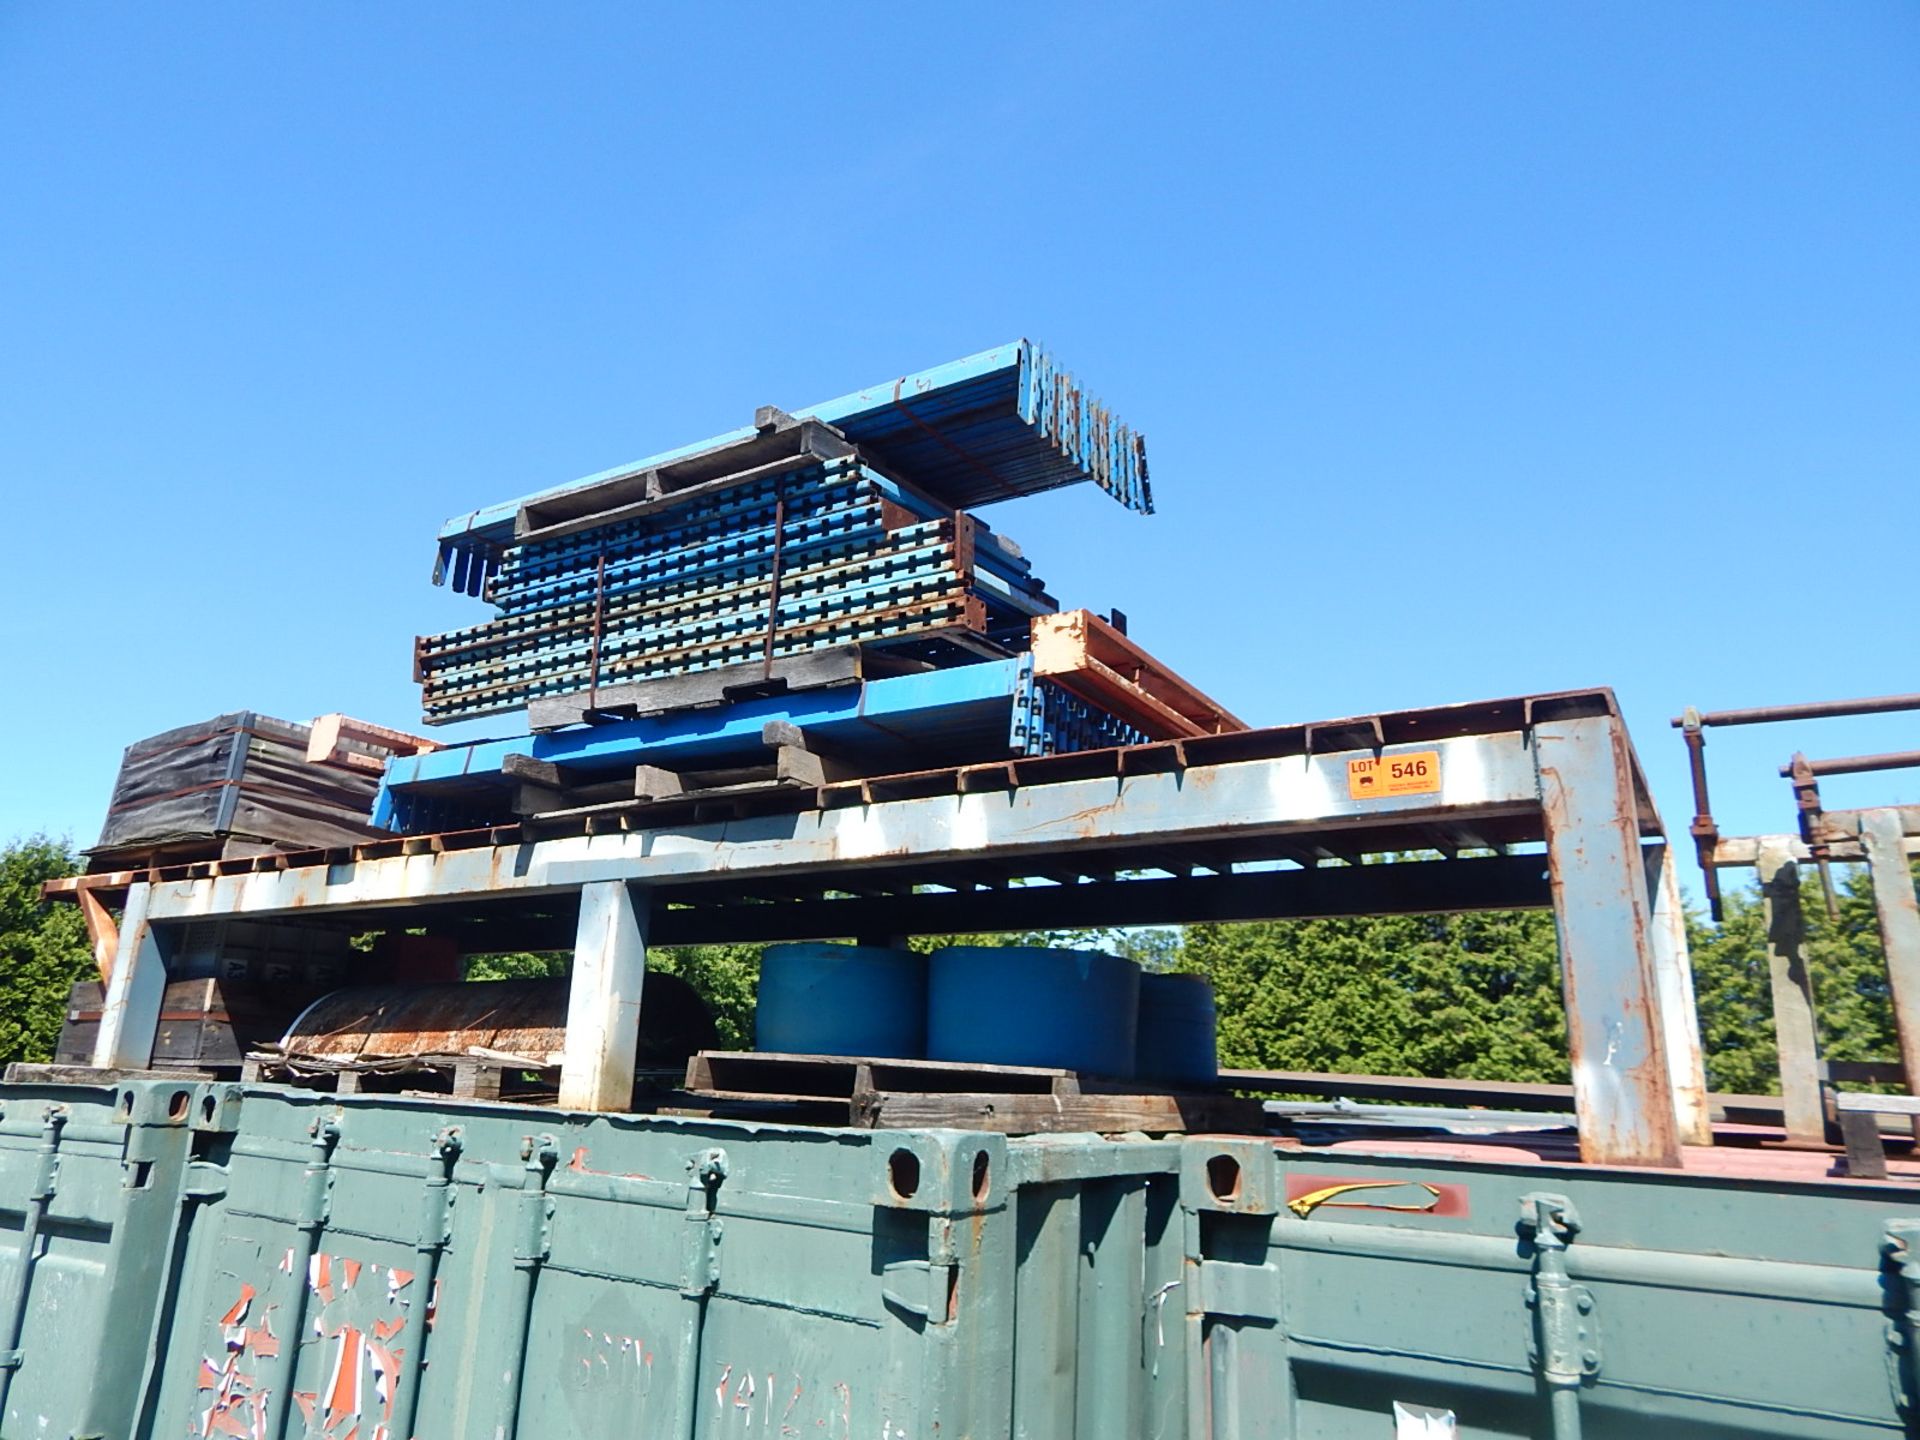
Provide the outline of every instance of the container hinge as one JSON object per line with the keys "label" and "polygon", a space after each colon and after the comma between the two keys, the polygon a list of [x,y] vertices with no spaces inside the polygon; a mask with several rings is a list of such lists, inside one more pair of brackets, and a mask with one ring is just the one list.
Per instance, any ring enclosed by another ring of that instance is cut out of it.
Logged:
{"label": "container hinge", "polygon": [[553,1135],[527,1136],[522,1145],[523,1174],[522,1187],[516,1202],[519,1214],[519,1234],[514,1253],[515,1267],[534,1269],[544,1265],[551,1252],[552,1228],[555,1206],[547,1188],[559,1158],[559,1143]]}
{"label": "container hinge", "polygon": [[452,1230],[452,1207],[454,1203],[454,1174],[463,1151],[464,1141],[462,1127],[449,1125],[437,1133],[434,1142],[434,1152],[427,1165],[419,1203],[419,1220],[414,1248],[423,1255],[437,1253],[450,1242]]}
{"label": "container hinge", "polygon": [[1588,1288],[1570,1280],[1567,1263],[1567,1246],[1581,1226],[1576,1210],[1565,1196],[1535,1191],[1522,1197],[1519,1230],[1533,1250],[1533,1269],[1525,1295],[1533,1326],[1528,1346],[1528,1358],[1550,1388],[1574,1390],[1600,1370],[1602,1358],[1594,1297]]}
{"label": "container hinge", "polygon": [[24,1362],[24,1351],[19,1349],[0,1351],[0,1370],[18,1370]]}
{"label": "container hinge", "polygon": [[1898,1218],[1887,1223],[1883,1245],[1884,1256],[1894,1272],[1892,1290],[1898,1301],[1898,1310],[1884,1324],[1889,1378],[1896,1407],[1910,1418],[1920,1411],[1920,1356],[1916,1356],[1916,1347],[1920,1345],[1920,1221]]}
{"label": "container hinge", "polygon": [[198,1201],[212,1201],[222,1199],[227,1195],[229,1186],[229,1171],[227,1166],[204,1159],[194,1159],[187,1162],[183,1193],[186,1199]]}
{"label": "container hinge", "polygon": [[681,1290],[683,1296],[695,1299],[705,1296],[717,1288],[720,1277],[720,1245],[723,1235],[723,1222],[715,1213],[719,1188],[727,1173],[727,1158],[724,1150],[712,1149],[692,1155],[688,1160],[689,1177],[685,1217],[688,1223],[686,1268]]}
{"label": "container hinge", "polygon": [[1216,1316],[1270,1320],[1275,1318],[1275,1302],[1279,1292],[1277,1267],[1270,1263],[1256,1265],[1204,1259],[1199,1266],[1199,1284],[1200,1308],[1203,1313]]}
{"label": "container hinge", "polygon": [[916,1259],[889,1262],[882,1269],[882,1297],[885,1302],[908,1313],[944,1324],[950,1314],[950,1301],[958,1281],[958,1263]]}

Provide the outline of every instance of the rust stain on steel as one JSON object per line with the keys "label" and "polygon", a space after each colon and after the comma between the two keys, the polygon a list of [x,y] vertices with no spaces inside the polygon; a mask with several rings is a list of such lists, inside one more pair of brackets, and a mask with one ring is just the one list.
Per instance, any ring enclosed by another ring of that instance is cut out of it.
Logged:
{"label": "rust stain on steel", "polygon": [[545,1064],[564,1049],[567,1000],[566,984],[543,979],[352,987],[323,996],[294,1021],[282,1043],[289,1051],[328,1059],[397,1058],[424,1054],[462,1054],[474,1047],[506,1052]]}
{"label": "rust stain on steel", "polygon": [[567,1168],[572,1173],[603,1176],[640,1181],[652,1180],[651,1176],[636,1172],[613,1172],[594,1169],[587,1164],[589,1148],[581,1145],[574,1150]]}
{"label": "rust stain on steel", "polygon": [[[1605,1036],[1594,1035],[1582,1006],[1570,997],[1565,1010],[1576,1088],[1598,1085],[1636,1096],[1660,1094],[1667,1071],[1663,1033],[1654,1004],[1653,981],[1644,951],[1637,957],[1641,983],[1625,987],[1617,1017],[1608,1017]],[[1624,1125],[1607,1124],[1620,1116],[1614,1106],[1582,1103],[1579,1124],[1583,1157],[1619,1162],[1630,1153],[1634,1163],[1660,1163],[1661,1156],[1645,1151],[1680,1153],[1670,1104],[1660,1113],[1626,1116]],[[1556,915],[1567,915],[1569,903],[1567,865],[1591,876],[1596,859],[1589,854],[1583,839],[1548,848],[1549,883]],[[1568,800],[1571,788],[1554,763],[1540,760],[1541,798],[1548,834],[1582,834],[1571,822]],[[1644,937],[1648,904],[1636,868],[1623,868],[1611,881],[1610,901],[1636,916],[1635,929]],[[1624,824],[1635,813],[1622,731],[1610,726],[1616,823]],[[1623,1040],[1640,1054],[1631,1064],[1616,1062]],[[1636,1119],[1651,1133],[1642,1134]]]}

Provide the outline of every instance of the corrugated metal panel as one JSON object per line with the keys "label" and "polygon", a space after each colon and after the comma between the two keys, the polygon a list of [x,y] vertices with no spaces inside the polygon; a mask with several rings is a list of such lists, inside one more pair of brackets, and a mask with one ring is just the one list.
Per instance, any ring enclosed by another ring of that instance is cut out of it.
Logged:
{"label": "corrugated metal panel", "polygon": [[451,1437],[760,1434],[787,1436],[1174,1436],[1182,1413],[1178,1326],[1145,1328],[1152,1291],[1179,1278],[1175,1147],[1078,1139],[1011,1143],[996,1134],[826,1131],[331,1097],[250,1089],[220,1222],[195,1229],[162,1357],[154,1433],[402,1436]]}

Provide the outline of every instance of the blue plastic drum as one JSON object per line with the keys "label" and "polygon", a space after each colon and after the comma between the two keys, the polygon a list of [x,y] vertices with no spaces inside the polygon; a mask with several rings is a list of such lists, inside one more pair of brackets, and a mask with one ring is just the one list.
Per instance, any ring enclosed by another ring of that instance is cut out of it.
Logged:
{"label": "blue plastic drum", "polygon": [[1053,1067],[1124,1079],[1134,1073],[1140,970],[1134,962],[1097,951],[1014,947],[951,947],[935,951],[929,966],[928,1055],[946,1061]]}
{"label": "blue plastic drum", "polygon": [[1142,974],[1140,987],[1137,1052],[1139,1076],[1176,1084],[1209,1084],[1218,1079],[1216,1005],[1212,983],[1203,976],[1187,974]]}
{"label": "blue plastic drum", "polygon": [[755,1040],[759,1051],[921,1059],[926,1051],[927,971],[924,956],[906,950],[821,943],[793,943],[768,946],[763,953],[756,1007]]}

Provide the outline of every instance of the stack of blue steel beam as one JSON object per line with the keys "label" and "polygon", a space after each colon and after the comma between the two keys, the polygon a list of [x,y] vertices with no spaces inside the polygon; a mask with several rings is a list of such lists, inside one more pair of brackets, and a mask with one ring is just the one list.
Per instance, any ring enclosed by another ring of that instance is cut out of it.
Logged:
{"label": "stack of blue steel beam", "polygon": [[737,701],[724,707],[631,718],[451,746],[390,761],[373,812],[376,826],[409,834],[504,824],[515,819],[511,756],[558,767],[577,785],[632,773],[638,763],[679,771],[737,763],[762,751],[763,727],[770,721],[786,721],[819,745],[864,757],[881,773],[1137,744],[1149,737],[1034,674],[1031,656],[1022,656],[820,689]]}
{"label": "stack of blue steel beam", "polygon": [[[1094,401],[1038,346],[1023,340],[795,412],[793,418],[829,424],[890,473],[901,475],[951,507],[964,508],[1090,480],[1140,514],[1154,510],[1143,438]],[[756,424],[511,502],[491,506],[451,520],[442,528],[440,567],[435,576],[467,594],[480,596],[522,519],[641,476],[689,465],[761,434]]]}
{"label": "stack of blue steel beam", "polygon": [[[502,754],[530,756],[588,778],[640,763],[709,761],[758,745],[758,723],[772,718],[842,730],[891,764],[941,765],[1125,744],[1144,737],[1129,724],[1035,673],[1026,656],[1032,619],[1059,609],[1023,554],[964,507],[1091,481],[1135,511],[1152,511],[1143,440],[1090,398],[1037,347],[1022,341],[792,414],[763,407],[750,427],[455,519],[442,529],[435,580],[492,603],[491,619],[415,641],[415,671],[429,724],[535,709],[530,729],[590,720],[589,729],[453,748],[393,768],[379,800],[378,822],[403,831],[500,821],[513,788],[501,771]],[[685,732],[641,718],[694,701],[652,704],[660,683],[725,671],[725,698],[734,700],[743,668],[767,691],[780,690],[779,666],[831,651],[861,656],[857,673],[809,682],[827,692],[735,708],[738,727],[704,720]],[[968,670],[949,683],[910,672]]]}
{"label": "stack of blue steel beam", "polygon": [[778,660],[831,645],[881,643],[953,628],[990,643],[1018,648],[1030,617],[1057,609],[1025,561],[970,517],[917,494],[853,457],[801,465],[652,513],[556,534],[536,532],[503,552],[486,591],[499,612],[490,622],[418,640],[415,665],[430,723],[515,710],[538,698],[767,659]]}

